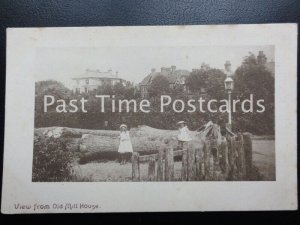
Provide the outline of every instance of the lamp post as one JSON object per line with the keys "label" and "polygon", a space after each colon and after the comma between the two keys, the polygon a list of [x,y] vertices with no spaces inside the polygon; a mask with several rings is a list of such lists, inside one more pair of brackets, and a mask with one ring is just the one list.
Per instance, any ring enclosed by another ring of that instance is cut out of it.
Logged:
{"label": "lamp post", "polygon": [[231,77],[227,77],[224,82],[225,86],[225,90],[227,91],[228,95],[228,105],[229,109],[228,114],[228,121],[227,128],[230,130],[232,130],[232,119],[231,112],[232,114],[231,107],[231,94],[234,86],[234,82],[232,78]]}

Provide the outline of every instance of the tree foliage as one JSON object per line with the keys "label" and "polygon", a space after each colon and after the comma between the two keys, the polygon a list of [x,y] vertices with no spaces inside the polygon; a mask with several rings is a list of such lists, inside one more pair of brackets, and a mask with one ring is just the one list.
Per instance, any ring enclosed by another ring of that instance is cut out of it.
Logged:
{"label": "tree foliage", "polygon": [[189,88],[192,92],[201,92],[205,91],[211,98],[220,99],[224,97],[225,90],[224,85],[224,81],[226,77],[226,76],[222,71],[218,69],[210,68],[209,66],[205,66],[198,70],[192,71],[189,77],[188,77],[186,82]]}
{"label": "tree foliage", "polygon": [[162,94],[165,94],[169,92],[169,83],[168,79],[164,76],[163,75],[159,75],[154,77],[148,90],[151,97],[158,96]]}
{"label": "tree foliage", "polygon": [[47,138],[39,136],[35,136],[34,142],[33,167],[32,180],[35,182],[44,182],[49,181],[47,182],[69,181],[72,179],[71,166],[71,153],[66,148],[66,143],[63,139],[57,138],[58,139],[51,137]]}
{"label": "tree foliage", "polygon": [[274,94],[275,92],[274,87],[275,83],[274,78],[269,71],[265,68],[266,57],[260,53],[257,57],[254,54],[250,53],[244,60],[241,66],[237,69],[235,73],[234,80],[235,86],[233,96],[237,99],[243,100],[248,98],[252,93],[254,97],[254,101],[261,99],[264,99],[264,104],[266,111],[262,113],[257,113],[254,106],[254,113],[248,113],[246,114],[239,110],[234,116],[236,123],[237,128],[243,130],[247,130],[259,134],[265,133],[274,134],[274,129],[275,127],[274,122],[275,118],[274,112],[275,108],[274,101]]}

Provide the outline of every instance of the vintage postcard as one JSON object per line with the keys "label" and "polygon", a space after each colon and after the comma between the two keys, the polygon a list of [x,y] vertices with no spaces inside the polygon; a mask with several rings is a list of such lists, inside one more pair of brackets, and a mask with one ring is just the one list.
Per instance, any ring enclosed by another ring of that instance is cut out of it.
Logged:
{"label": "vintage postcard", "polygon": [[129,212],[182,211],[277,210],[297,210],[297,24],[262,24],[251,25],[172,26],[39,28],[8,28],[7,36],[6,99],[4,161],[1,212],[10,214],[27,213]]}

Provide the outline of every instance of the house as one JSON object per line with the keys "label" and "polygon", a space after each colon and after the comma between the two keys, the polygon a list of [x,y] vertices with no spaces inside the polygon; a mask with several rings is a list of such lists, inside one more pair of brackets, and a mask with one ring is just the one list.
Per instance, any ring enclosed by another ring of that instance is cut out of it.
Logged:
{"label": "house", "polygon": [[152,82],[155,77],[161,75],[166,77],[169,82],[169,87],[172,88],[176,88],[174,87],[179,86],[183,87],[184,92],[186,88],[186,82],[185,84],[187,76],[191,73],[187,70],[176,70],[176,66],[172,65],[174,66],[168,67],[161,67],[161,69],[158,73],[154,68],[152,70],[151,68],[151,73],[146,76],[139,85],[139,88],[141,93],[141,97],[144,98],[148,97],[148,89]]}
{"label": "house", "polygon": [[93,70],[87,69],[83,75],[71,79],[74,81],[73,90],[74,93],[86,93],[97,90],[100,87],[104,85],[114,85],[118,83],[120,83],[125,86],[127,81],[118,77],[118,73],[117,71],[114,75],[112,71],[113,70],[107,70],[109,71],[102,72],[98,70]]}

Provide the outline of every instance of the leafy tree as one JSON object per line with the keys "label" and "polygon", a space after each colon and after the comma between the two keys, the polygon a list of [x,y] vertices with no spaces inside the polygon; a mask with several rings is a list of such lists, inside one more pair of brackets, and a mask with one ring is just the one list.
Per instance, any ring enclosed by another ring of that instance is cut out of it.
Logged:
{"label": "leafy tree", "polygon": [[233,95],[236,99],[240,99],[242,101],[249,98],[252,93],[254,97],[254,102],[260,99],[264,99],[264,104],[266,111],[262,113],[256,113],[256,106],[253,113],[243,113],[240,109],[234,116],[236,123],[237,128],[259,134],[266,133],[274,133],[274,84],[275,86],[274,78],[262,62],[266,62],[266,57],[260,53],[257,58],[254,54],[250,53],[244,60],[241,66],[237,69],[235,73],[234,80],[235,86]]}
{"label": "leafy tree", "polygon": [[207,69],[208,77],[205,88],[208,95],[215,99],[223,99],[225,95],[225,87],[224,82],[226,78],[226,77],[225,73],[218,69],[209,69],[208,71]]}
{"label": "leafy tree", "polygon": [[35,83],[35,94],[38,95],[50,94],[61,98],[67,97],[71,95],[71,91],[62,84],[62,83],[55,80],[47,80],[45,81],[39,81]]}
{"label": "leafy tree", "polygon": [[113,94],[119,97],[123,97],[124,94],[126,89],[124,85],[121,83],[120,82],[116,83],[113,87]]}
{"label": "leafy tree", "polygon": [[201,69],[200,70],[196,70],[191,72],[191,74],[187,77],[186,82],[186,84],[192,92],[200,92],[201,90],[201,88],[205,88],[208,80],[208,74],[207,70]]}
{"label": "leafy tree", "polygon": [[106,84],[102,87],[103,91],[103,94],[108,95],[112,95],[114,93],[113,86],[110,84]]}
{"label": "leafy tree", "polygon": [[124,98],[127,99],[136,99],[136,95],[134,87],[129,87],[125,89],[124,94]]}
{"label": "leafy tree", "polygon": [[44,96],[46,95],[50,95],[57,99],[63,99],[67,100],[71,98],[72,92],[67,88],[60,82],[53,80],[48,80],[44,81],[40,81],[35,83],[35,126],[38,127],[48,126],[48,124],[52,124],[52,126],[56,125],[61,124],[62,127],[65,123],[66,115],[64,114],[60,114],[56,113],[55,108],[56,107],[48,107],[48,112],[44,114]]}
{"label": "leafy tree", "polygon": [[224,81],[226,77],[226,76],[222,71],[218,69],[214,69],[207,66],[201,68],[201,69],[193,71],[188,77],[186,82],[189,89],[193,92],[199,92],[206,91],[210,98],[212,98],[219,99],[224,98],[225,94]]}
{"label": "leafy tree", "polygon": [[163,75],[159,75],[155,77],[154,77],[150,86],[148,90],[151,97],[160,95],[169,92],[169,83],[168,79],[164,76]]}

